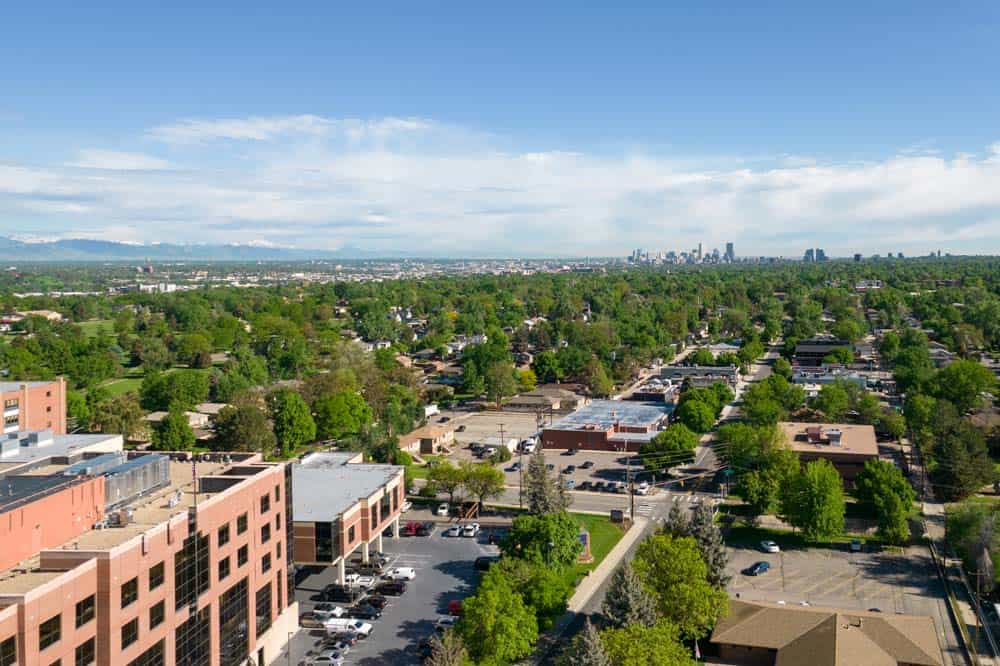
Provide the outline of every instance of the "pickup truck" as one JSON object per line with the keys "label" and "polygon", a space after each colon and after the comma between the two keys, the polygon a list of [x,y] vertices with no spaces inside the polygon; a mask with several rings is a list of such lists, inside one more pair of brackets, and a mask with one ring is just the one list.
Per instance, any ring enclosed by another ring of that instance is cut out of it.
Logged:
{"label": "pickup truck", "polygon": [[369,636],[373,628],[372,624],[361,620],[346,618],[330,618],[324,622],[324,628],[328,634],[333,634],[348,631],[362,637]]}

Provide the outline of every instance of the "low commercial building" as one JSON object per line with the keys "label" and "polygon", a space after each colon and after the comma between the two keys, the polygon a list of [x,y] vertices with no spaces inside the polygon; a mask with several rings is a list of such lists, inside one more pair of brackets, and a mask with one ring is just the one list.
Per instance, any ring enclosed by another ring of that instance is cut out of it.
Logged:
{"label": "low commercial building", "polygon": [[636,451],[658,433],[667,422],[674,407],[666,403],[644,403],[628,401],[595,400],[542,430],[541,439],[543,447],[549,449],[572,449],[618,451]]}
{"label": "low commercial building", "polygon": [[382,551],[383,531],[391,527],[394,538],[399,536],[399,517],[405,496],[404,467],[395,465],[362,463],[362,453],[344,452],[316,452],[290,465],[293,494],[292,518],[294,526],[294,561],[299,564],[336,566],[336,579],[343,584],[345,577],[345,563],[356,550],[361,549],[362,560],[367,562],[373,545],[375,551]]}
{"label": "low commercial building", "polygon": [[39,430],[50,430],[57,434],[67,433],[66,420],[66,379],[60,378],[52,381],[28,381],[24,382],[8,381],[0,382],[0,399],[3,405],[3,434],[20,431]]}
{"label": "low commercial building", "polygon": [[732,387],[736,386],[740,378],[739,369],[734,366],[665,366],[660,369],[660,378],[678,384],[686,381],[698,385],[706,385],[717,382],[722,382]]}
{"label": "low commercial building", "polygon": [[817,384],[824,385],[842,381],[854,384],[862,389],[867,389],[868,382],[866,377],[855,372],[850,371],[842,366],[836,367],[828,366],[824,367],[809,367],[796,369],[792,376],[793,383],[803,385]]}
{"label": "low commercial building", "polygon": [[259,454],[238,453],[203,455],[192,461],[189,454],[153,454],[123,451],[119,449],[101,454],[49,444],[31,463],[5,469],[1,483],[11,491],[0,499],[0,538],[4,544],[17,544],[15,551],[4,546],[0,563],[0,655],[4,664],[123,664],[149,666],[176,664],[235,666],[252,657],[257,664],[273,663],[297,624],[297,607],[291,602],[289,496],[284,465],[261,462]]}
{"label": "low commercial building", "polygon": [[531,391],[520,394],[509,399],[504,405],[505,409],[515,411],[548,412],[571,411],[577,408],[586,402],[585,398],[567,389],[556,386],[544,386]]}
{"label": "low commercial building", "polygon": [[831,462],[843,478],[846,485],[851,486],[855,478],[863,469],[867,461],[878,457],[878,446],[874,429],[872,425],[844,424],[826,424],[795,422],[779,422],[778,426],[785,436],[792,450],[796,452],[803,464],[818,459],[825,459]]}
{"label": "low commercial building", "polygon": [[399,448],[407,452],[429,454],[437,452],[441,446],[450,446],[454,441],[455,426],[440,424],[428,424],[400,437]]}
{"label": "low commercial building", "polygon": [[796,345],[793,357],[793,364],[800,366],[817,367],[823,365],[823,359],[835,350],[843,348],[853,351],[853,347],[850,341],[831,338],[814,338],[800,341]]}
{"label": "low commercial building", "polygon": [[710,639],[720,658],[715,662],[735,666],[799,666],[803,664],[821,664],[836,666],[943,666],[943,658],[934,621],[931,617],[819,608],[730,600],[730,613],[718,622]]}

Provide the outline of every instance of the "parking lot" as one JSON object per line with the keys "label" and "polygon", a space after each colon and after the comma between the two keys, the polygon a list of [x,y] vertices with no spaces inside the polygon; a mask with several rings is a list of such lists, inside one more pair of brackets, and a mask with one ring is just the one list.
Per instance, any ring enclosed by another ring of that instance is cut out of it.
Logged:
{"label": "parking lot", "polygon": [[[416,571],[416,578],[408,583],[408,588],[402,596],[388,598],[389,602],[380,619],[373,621],[374,628],[371,636],[357,643],[347,655],[346,664],[362,666],[420,664],[418,644],[434,632],[435,623],[440,616],[447,614],[448,602],[472,594],[477,577],[473,562],[478,556],[498,554],[498,548],[485,544],[485,533],[478,538],[446,538],[439,527],[431,537],[406,537],[385,540],[384,547],[391,560],[389,567],[413,567]],[[327,567],[301,581],[296,590],[296,599],[300,604],[300,613],[308,612],[319,599],[318,593],[334,580],[334,569]],[[301,629],[293,640],[292,663],[307,664],[309,654],[323,637],[323,631]]]}
{"label": "parking lot", "polygon": [[[601,481],[607,484],[626,480],[626,462],[629,458],[622,453],[599,451],[579,451],[570,456],[559,450],[546,450],[546,463],[552,466],[552,471],[559,473],[563,480],[572,479],[575,489],[586,481],[592,484]],[[499,466],[504,470],[507,485],[518,486],[520,474],[515,468],[515,463],[520,463],[527,467],[530,458],[526,453],[522,461],[521,456],[515,455],[512,460]],[[642,467],[634,465],[632,469],[633,473],[642,471]],[[570,465],[574,467],[571,473],[564,473]],[[588,468],[583,467],[588,462],[593,464]]]}
{"label": "parking lot", "polygon": [[477,412],[456,417],[451,421],[456,428],[464,426],[465,430],[461,432],[455,431],[455,442],[460,447],[464,447],[473,442],[482,442],[488,438],[498,438],[500,434],[500,427],[502,423],[505,438],[525,439],[535,434],[538,430],[535,413],[526,412]]}

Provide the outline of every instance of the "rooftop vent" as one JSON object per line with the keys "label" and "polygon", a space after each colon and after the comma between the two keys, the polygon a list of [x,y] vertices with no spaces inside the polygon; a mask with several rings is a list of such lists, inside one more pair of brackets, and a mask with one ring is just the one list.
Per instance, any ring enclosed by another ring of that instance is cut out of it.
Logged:
{"label": "rooftop vent", "polygon": [[831,446],[840,446],[842,438],[842,430],[835,428],[831,428],[826,431],[826,436]]}

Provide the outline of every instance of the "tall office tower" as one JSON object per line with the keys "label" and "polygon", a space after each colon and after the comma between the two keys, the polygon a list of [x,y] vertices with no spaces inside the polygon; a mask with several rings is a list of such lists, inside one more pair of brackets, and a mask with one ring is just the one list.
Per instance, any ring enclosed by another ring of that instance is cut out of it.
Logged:
{"label": "tall office tower", "polygon": [[811,262],[815,261],[815,254],[813,248],[807,248],[804,254],[803,261],[807,262]]}
{"label": "tall office tower", "polygon": [[697,248],[697,261],[701,261],[703,257],[703,243],[699,241]]}
{"label": "tall office tower", "polygon": [[725,259],[730,262],[735,261],[734,244],[731,242],[727,242],[725,248]]}
{"label": "tall office tower", "polygon": [[826,258],[825,251],[821,248],[815,248],[815,260],[818,262],[826,261],[827,257]]}
{"label": "tall office tower", "polygon": [[860,253],[855,253],[854,256],[854,261],[856,262],[860,262],[862,259],[862,254]]}

